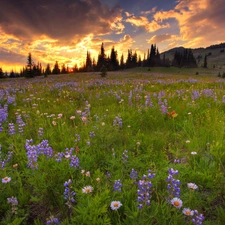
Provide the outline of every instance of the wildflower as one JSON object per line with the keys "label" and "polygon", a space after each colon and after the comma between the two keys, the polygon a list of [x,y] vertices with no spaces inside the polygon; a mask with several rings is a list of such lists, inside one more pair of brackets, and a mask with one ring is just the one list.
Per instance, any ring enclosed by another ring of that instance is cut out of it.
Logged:
{"label": "wildflower", "polygon": [[196,152],[191,152],[192,155],[196,155],[198,153]]}
{"label": "wildflower", "polygon": [[64,183],[65,190],[64,191],[64,198],[66,201],[67,199],[66,204],[69,208],[72,208],[72,203],[74,203],[75,202],[74,197],[76,194],[75,192],[71,190],[72,186],[71,187],[72,181],[70,178],[69,180]]}
{"label": "wildflower", "polygon": [[90,172],[88,170],[86,173],[87,178],[88,177],[90,177]]}
{"label": "wildflower", "polygon": [[196,225],[202,225],[203,223],[204,218],[203,214],[199,214],[197,210],[194,210],[194,215],[192,221],[193,224]]}
{"label": "wildflower", "polygon": [[173,170],[175,169],[171,168],[168,170],[169,174],[167,178],[168,185],[167,186],[168,192],[170,197],[175,196],[175,197],[179,197],[180,195],[180,181],[175,179],[173,176],[178,174],[178,170]]}
{"label": "wildflower", "polygon": [[125,163],[129,162],[128,161],[128,151],[126,150],[124,150],[122,154],[122,161]]}
{"label": "wildflower", "polygon": [[76,113],[80,115],[81,115],[82,111],[80,110],[76,110]]}
{"label": "wildflower", "polygon": [[189,189],[195,190],[199,188],[198,187],[195,183],[188,183],[187,185]]}
{"label": "wildflower", "polygon": [[62,118],[63,114],[58,114],[58,118]]}
{"label": "wildflower", "polygon": [[17,211],[18,207],[17,209],[18,202],[17,198],[12,196],[11,198],[7,198],[7,202],[10,203],[11,203],[12,211],[13,214],[17,214]]}
{"label": "wildflower", "polygon": [[99,183],[100,179],[101,178],[96,178],[96,182],[97,180]]}
{"label": "wildflower", "polygon": [[116,210],[120,208],[122,205],[123,204],[119,201],[112,201],[110,205],[110,206],[112,210]]}
{"label": "wildflower", "polygon": [[82,116],[84,117],[81,118],[83,122],[86,122],[87,121],[87,117]]}
{"label": "wildflower", "polygon": [[122,184],[120,180],[115,180],[114,185],[114,191],[117,191],[121,192],[121,190]]}
{"label": "wildflower", "polygon": [[85,170],[81,170],[81,174],[84,174],[85,172]]}
{"label": "wildflower", "polygon": [[18,164],[14,164],[13,167],[14,168],[18,167]]}
{"label": "wildflower", "polygon": [[136,180],[138,177],[138,172],[136,171],[132,168],[132,171],[130,173],[130,177],[135,183],[136,181]]}
{"label": "wildflower", "polygon": [[71,116],[70,119],[73,120],[75,119],[75,116]]}
{"label": "wildflower", "polygon": [[57,125],[56,121],[52,121],[52,123],[55,127],[56,123]]}
{"label": "wildflower", "polygon": [[91,186],[84,186],[86,187],[82,188],[82,192],[86,194],[91,193],[93,191],[93,187]]}
{"label": "wildflower", "polygon": [[189,216],[193,216],[194,215],[194,211],[189,209],[190,208],[184,208],[182,211],[184,215]]}
{"label": "wildflower", "polygon": [[6,178],[2,178],[2,183],[8,183],[12,180],[11,179],[10,177],[4,177]]}
{"label": "wildflower", "polygon": [[102,122],[102,126],[105,126],[105,124],[106,123]]}
{"label": "wildflower", "polygon": [[53,217],[55,216],[49,216],[51,217],[47,218],[46,224],[59,224],[59,222],[58,218]]}
{"label": "wildflower", "polygon": [[182,204],[182,200],[176,197],[171,200],[171,204],[177,208],[181,209],[179,208],[181,208],[183,203]]}
{"label": "wildflower", "polygon": [[190,142],[190,140],[186,140],[186,143],[189,144]]}
{"label": "wildflower", "polygon": [[139,203],[138,206],[139,209],[142,209],[144,205],[149,205],[151,204],[150,200],[151,198],[152,189],[151,191],[152,184],[150,180],[148,180],[152,178],[156,175],[151,173],[151,170],[148,170],[148,176],[144,175],[142,176],[142,180],[139,180],[138,183],[138,188],[137,192],[138,196],[137,201]]}

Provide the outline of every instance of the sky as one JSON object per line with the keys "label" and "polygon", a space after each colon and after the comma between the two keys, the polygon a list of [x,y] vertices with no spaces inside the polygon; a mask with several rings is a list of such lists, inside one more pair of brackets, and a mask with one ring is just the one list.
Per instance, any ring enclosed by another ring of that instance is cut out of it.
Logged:
{"label": "sky", "polygon": [[0,0],[0,67],[5,71],[9,71],[13,70],[19,72],[21,68],[26,65],[28,53],[32,53],[32,58],[35,63],[40,62],[44,67],[48,62],[52,67],[57,60],[60,65],[64,64],[71,67],[77,64],[79,68],[85,62],[87,50],[96,61],[103,42],[107,56],[109,55],[113,46],[117,52],[119,60],[123,52],[125,60],[129,49],[131,49],[143,58],[148,49],[155,43],[158,48],[160,53],[172,48],[181,46],[191,48],[206,47],[210,45],[225,42],[225,0]]}

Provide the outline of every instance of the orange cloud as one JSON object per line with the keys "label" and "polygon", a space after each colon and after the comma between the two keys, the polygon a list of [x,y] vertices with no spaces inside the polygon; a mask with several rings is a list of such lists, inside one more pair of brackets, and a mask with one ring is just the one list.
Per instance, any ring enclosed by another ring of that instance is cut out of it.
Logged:
{"label": "orange cloud", "polygon": [[180,0],[176,6],[173,10],[156,12],[154,15],[154,20],[160,20],[165,21],[171,18],[175,18],[178,22],[180,33],[180,40],[187,42],[183,46],[190,47],[198,47],[200,46],[205,47],[211,44],[215,44],[217,42],[223,42],[225,35],[225,29],[224,31],[225,23],[224,16],[225,6],[224,2],[220,0]]}
{"label": "orange cloud", "polygon": [[144,28],[145,30],[149,32],[153,32],[163,28],[168,28],[169,26],[169,24],[167,23],[164,24],[159,21],[161,20],[154,20],[150,22],[147,17],[142,16],[138,16],[138,17],[133,15],[131,16],[125,20],[125,21],[130,23],[135,26]]}

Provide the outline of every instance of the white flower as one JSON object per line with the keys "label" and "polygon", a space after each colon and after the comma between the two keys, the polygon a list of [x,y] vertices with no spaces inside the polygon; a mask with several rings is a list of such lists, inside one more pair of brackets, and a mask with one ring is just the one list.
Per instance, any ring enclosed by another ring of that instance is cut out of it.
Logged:
{"label": "white flower", "polygon": [[75,116],[71,116],[70,119],[73,120],[75,119]]}
{"label": "white flower", "polygon": [[195,183],[188,183],[187,185],[189,189],[195,190],[199,188],[198,187]]}
{"label": "white flower", "polygon": [[119,201],[112,201],[110,205],[110,206],[112,210],[116,210],[120,208],[122,205],[123,204]]}
{"label": "white flower", "polygon": [[102,122],[102,126],[105,126],[105,124],[106,123]]}
{"label": "white flower", "polygon": [[90,172],[88,170],[86,173],[87,178],[88,177],[90,177]]}
{"label": "white flower", "polygon": [[196,155],[198,153],[196,152],[191,152],[192,155]]}
{"label": "white flower", "polygon": [[184,208],[182,211],[184,215],[189,216],[193,216],[194,215],[194,211],[189,209],[190,208]]}
{"label": "white flower", "polygon": [[186,140],[186,143],[189,144],[190,142],[190,140]]}
{"label": "white flower", "polygon": [[6,177],[2,178],[2,183],[7,183],[11,181],[11,177]]}
{"label": "white flower", "polygon": [[93,191],[93,187],[91,186],[87,186],[83,188],[82,187],[82,192],[86,194],[91,193]]}
{"label": "white flower", "polygon": [[181,208],[183,203],[182,204],[182,200],[176,197],[171,200],[171,204],[177,208]]}

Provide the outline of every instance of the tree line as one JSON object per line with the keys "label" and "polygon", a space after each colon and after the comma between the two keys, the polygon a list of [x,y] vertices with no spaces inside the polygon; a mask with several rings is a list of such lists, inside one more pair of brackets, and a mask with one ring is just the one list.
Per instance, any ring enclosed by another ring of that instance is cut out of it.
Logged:
{"label": "tree line", "polygon": [[185,49],[182,51],[176,51],[171,62],[165,55],[166,54],[162,54],[162,59],[156,44],[152,44],[150,49],[147,50],[147,55],[145,52],[143,59],[138,55],[136,51],[132,51],[132,49],[128,49],[126,60],[123,53],[119,60],[118,54],[113,45],[109,55],[107,56],[105,52],[104,44],[102,43],[98,56],[97,61],[91,57],[90,51],[87,51],[86,60],[80,68],[75,64],[72,69],[65,65],[60,66],[57,60],[52,69],[49,63],[44,67],[39,63],[34,63],[32,59],[32,55],[33,54],[29,53],[27,59],[27,64],[21,69],[20,73],[16,73],[12,70],[9,74],[5,74],[0,67],[0,79],[7,76],[12,77],[25,77],[30,78],[42,75],[47,76],[51,74],[62,74],[78,72],[96,72],[101,71],[103,67],[108,71],[112,71],[128,69],[136,67],[167,67],[171,66],[180,67],[197,67],[197,63],[191,49]]}

